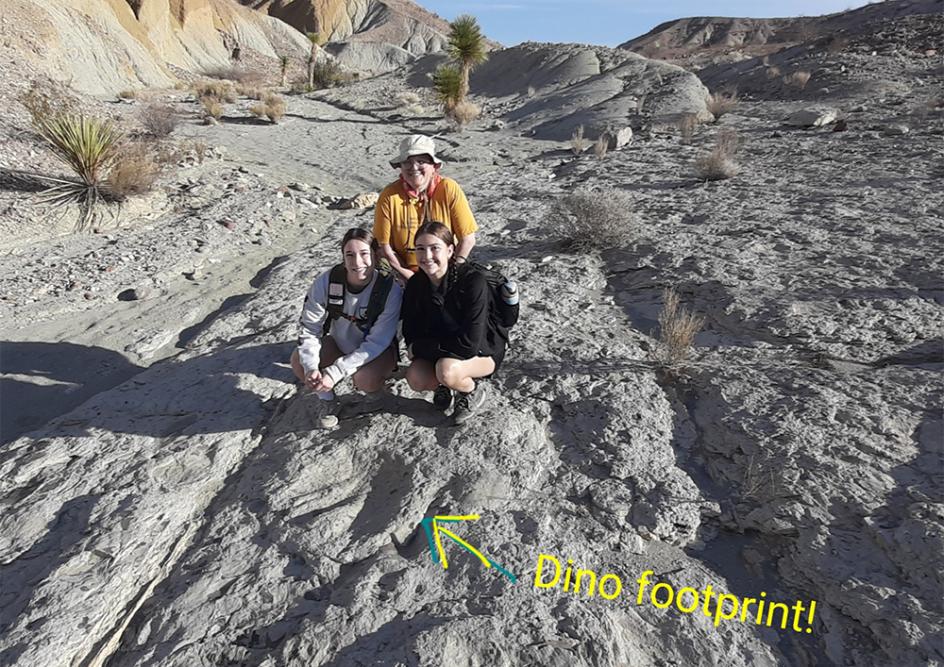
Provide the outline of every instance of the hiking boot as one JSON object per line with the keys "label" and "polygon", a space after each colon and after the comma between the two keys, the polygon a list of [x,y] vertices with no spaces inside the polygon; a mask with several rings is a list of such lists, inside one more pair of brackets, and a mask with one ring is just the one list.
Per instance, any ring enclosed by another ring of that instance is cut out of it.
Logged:
{"label": "hiking boot", "polygon": [[433,404],[438,410],[443,411],[447,410],[453,402],[453,391],[447,387],[441,384],[434,390],[433,397]]}
{"label": "hiking boot", "polygon": [[484,392],[481,387],[477,386],[471,393],[456,392],[455,406],[452,414],[455,424],[461,424],[468,420],[483,403],[485,398]]}

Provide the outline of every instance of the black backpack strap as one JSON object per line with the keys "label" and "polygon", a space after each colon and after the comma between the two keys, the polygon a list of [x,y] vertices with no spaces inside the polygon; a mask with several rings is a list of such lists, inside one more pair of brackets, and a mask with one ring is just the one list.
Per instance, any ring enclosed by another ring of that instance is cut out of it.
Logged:
{"label": "black backpack strap", "polygon": [[331,268],[329,276],[328,294],[326,307],[327,315],[324,323],[323,334],[327,334],[333,321],[343,316],[343,309],[346,291],[346,269],[342,263]]}
{"label": "black backpack strap", "polygon": [[376,282],[371,292],[368,303],[365,319],[359,326],[365,333],[369,331],[381,314],[386,306],[387,298],[392,288],[395,279],[391,273],[378,271]]}

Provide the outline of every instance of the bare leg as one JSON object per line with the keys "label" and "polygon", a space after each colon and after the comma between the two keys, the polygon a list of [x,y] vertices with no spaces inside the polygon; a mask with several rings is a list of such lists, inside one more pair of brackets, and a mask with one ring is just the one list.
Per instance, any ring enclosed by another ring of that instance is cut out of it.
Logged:
{"label": "bare leg", "polygon": [[357,389],[366,393],[373,393],[381,390],[385,381],[393,372],[396,367],[397,360],[394,353],[394,349],[391,345],[382,354],[363,366],[354,373],[353,378],[354,385]]}
{"label": "bare leg", "polygon": [[490,357],[474,357],[466,360],[461,360],[450,358],[443,358],[437,361],[435,369],[439,383],[462,393],[468,393],[473,391],[475,387],[474,379],[484,377],[494,372],[495,368],[494,360]]}
{"label": "bare leg", "polygon": [[414,359],[408,369],[406,376],[409,386],[415,391],[430,391],[436,389],[439,383],[433,362],[423,359]]}

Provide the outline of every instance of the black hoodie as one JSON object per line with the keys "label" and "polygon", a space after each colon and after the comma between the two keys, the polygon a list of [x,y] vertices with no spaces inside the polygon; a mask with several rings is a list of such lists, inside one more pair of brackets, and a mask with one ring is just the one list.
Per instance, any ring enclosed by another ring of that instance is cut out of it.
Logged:
{"label": "black hoodie", "polygon": [[438,288],[434,288],[427,275],[420,269],[409,279],[404,294],[401,312],[403,338],[415,357],[434,361],[444,357],[467,359],[478,356],[494,358],[497,369],[504,355],[508,332],[496,320],[491,307],[492,293],[484,274],[467,264],[452,265]]}

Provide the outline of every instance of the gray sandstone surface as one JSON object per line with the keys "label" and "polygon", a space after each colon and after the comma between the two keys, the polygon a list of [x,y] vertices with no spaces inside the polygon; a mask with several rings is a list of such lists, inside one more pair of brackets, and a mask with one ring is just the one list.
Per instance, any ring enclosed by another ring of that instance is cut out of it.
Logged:
{"label": "gray sandstone surface", "polygon": [[[597,47],[527,45],[492,55],[521,78],[482,68],[472,82],[485,117],[458,132],[435,113],[425,80],[437,56],[421,58],[395,72],[313,95],[287,97],[287,117],[277,125],[250,121],[247,99],[231,104],[218,127],[200,125],[196,101],[184,93],[162,93],[186,118],[175,140],[207,142],[206,156],[191,148],[161,177],[159,192],[102,221],[99,234],[63,235],[74,211],[54,226],[50,209],[5,180],[0,193],[0,397],[0,665],[719,665],[942,665],[944,510],[941,412],[944,312],[941,172],[944,115],[903,96],[757,95],[685,140],[671,124],[672,114],[703,109],[705,87],[682,69]],[[502,371],[486,385],[487,403],[474,421],[457,429],[399,376],[376,398],[341,388],[335,429],[318,426],[331,409],[296,386],[288,367],[302,296],[316,274],[338,260],[337,240],[347,227],[371,225],[372,209],[336,209],[346,200],[380,188],[396,176],[386,163],[400,138],[414,132],[437,134],[447,173],[463,184],[481,229],[476,257],[518,281],[523,312]],[[636,579],[646,569],[673,588],[711,586],[740,597],[817,601],[812,633],[798,632],[635,604]],[[625,203],[626,244],[596,252],[569,252],[566,225],[552,214],[554,201],[575,191]],[[668,373],[656,359],[662,290],[671,285],[705,322],[683,373]],[[613,601],[532,585],[540,553],[622,579],[624,592]],[[432,561],[420,520],[440,513],[482,515],[455,531],[519,578],[515,585],[450,542],[448,571]],[[0,92],[4,168],[57,169],[26,132],[22,111]],[[566,140],[578,119],[590,129],[619,117],[636,130],[632,142],[600,158],[573,154]],[[693,166],[724,129],[739,133],[739,176],[710,184],[696,180]],[[860,76],[900,81],[917,67],[938,89],[942,82],[921,53],[888,54],[873,34],[878,55],[862,59]],[[783,119],[821,107],[835,107],[848,129],[789,127]],[[89,99],[88,104],[132,125],[144,101],[118,105]]]}

